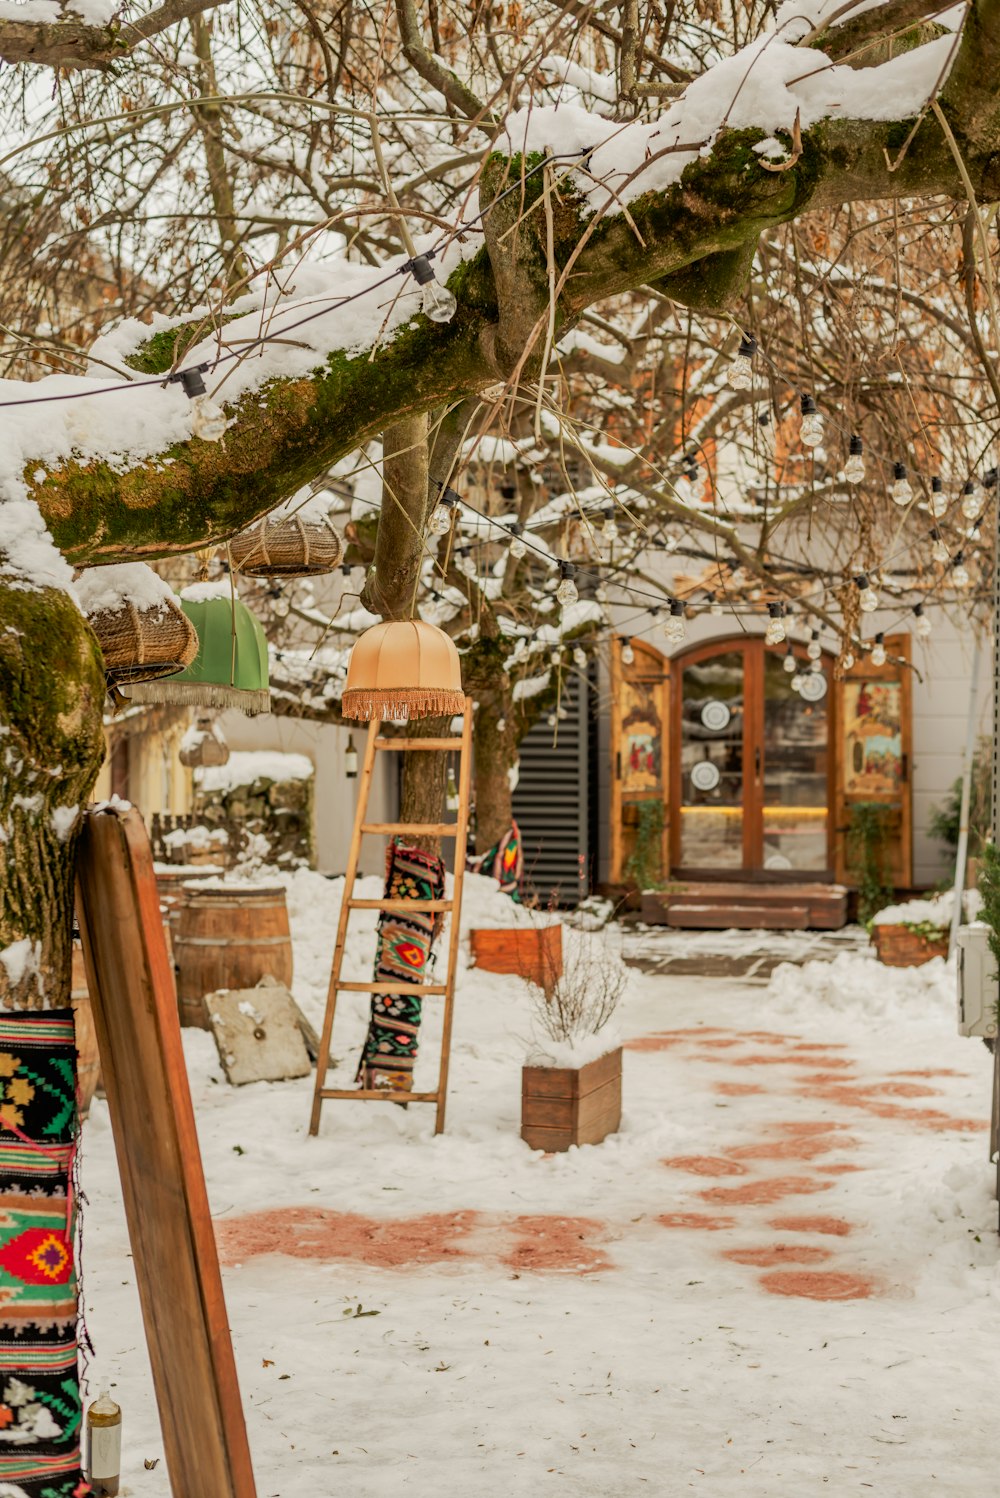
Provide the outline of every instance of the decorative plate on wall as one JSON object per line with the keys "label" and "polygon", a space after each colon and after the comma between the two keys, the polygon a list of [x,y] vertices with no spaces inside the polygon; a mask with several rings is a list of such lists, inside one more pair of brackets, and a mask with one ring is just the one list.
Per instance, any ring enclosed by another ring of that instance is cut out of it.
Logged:
{"label": "decorative plate on wall", "polygon": [[719,732],[723,730],[729,725],[731,718],[730,708],[723,702],[713,698],[705,703],[701,711],[701,724],[712,732]]}
{"label": "decorative plate on wall", "polygon": [[822,700],[827,693],[828,687],[826,675],[821,672],[814,673],[810,672],[803,676],[799,692],[801,697],[806,701],[812,703]]}
{"label": "decorative plate on wall", "polygon": [[708,792],[713,790],[719,785],[720,773],[716,764],[707,759],[698,761],[691,770],[691,780],[694,787],[701,792]]}

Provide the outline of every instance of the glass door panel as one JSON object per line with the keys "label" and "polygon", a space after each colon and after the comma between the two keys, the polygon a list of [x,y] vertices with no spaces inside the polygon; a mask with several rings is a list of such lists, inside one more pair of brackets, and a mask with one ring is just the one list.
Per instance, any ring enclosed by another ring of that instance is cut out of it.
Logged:
{"label": "glass door panel", "polygon": [[763,771],[763,845],[760,866],[765,872],[820,871],[828,868],[828,694],[811,703],[791,688],[791,677],[784,671],[780,654],[764,652]]}
{"label": "glass door panel", "polygon": [[685,666],[681,679],[680,767],[680,865],[695,869],[738,869],[743,868],[745,652],[737,649]]}

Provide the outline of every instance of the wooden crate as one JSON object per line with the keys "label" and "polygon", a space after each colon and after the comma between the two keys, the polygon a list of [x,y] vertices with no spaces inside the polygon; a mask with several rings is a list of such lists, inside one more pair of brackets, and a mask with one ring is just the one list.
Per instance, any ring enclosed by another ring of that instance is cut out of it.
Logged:
{"label": "wooden crate", "polygon": [[884,964],[899,967],[923,965],[936,957],[947,957],[949,945],[948,936],[940,940],[933,940],[901,924],[877,924],[872,927],[872,941],[876,948],[878,959]]}
{"label": "wooden crate", "polygon": [[573,1145],[596,1144],[619,1128],[621,1119],[622,1067],[622,1047],[617,1048],[579,1068],[524,1066],[522,1070],[522,1138],[531,1148],[549,1151],[563,1151]]}
{"label": "wooden crate", "polygon": [[473,965],[487,971],[524,977],[549,990],[563,973],[562,926],[556,923],[545,927],[492,929],[480,928],[469,931]]}

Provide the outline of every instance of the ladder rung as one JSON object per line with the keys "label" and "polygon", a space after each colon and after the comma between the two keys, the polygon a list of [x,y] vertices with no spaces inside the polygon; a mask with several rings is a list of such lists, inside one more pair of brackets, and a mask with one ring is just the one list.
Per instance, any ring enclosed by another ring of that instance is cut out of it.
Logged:
{"label": "ladder rung", "polygon": [[320,1096],[325,1099],[356,1100],[376,1100],[392,1102],[438,1102],[438,1093],[412,1093],[404,1091],[395,1091],[388,1089],[321,1089]]}
{"label": "ladder rung", "polygon": [[441,750],[445,749],[460,750],[462,743],[462,737],[452,737],[440,738],[405,738],[393,739],[380,737],[376,738],[376,748],[384,750],[406,751],[411,750]]}
{"label": "ladder rung", "polygon": [[387,835],[405,833],[418,834],[426,836],[456,836],[458,831],[457,823],[434,823],[420,824],[398,823],[364,823],[360,830],[364,834]]}
{"label": "ladder rung", "polygon": [[338,992],[345,991],[367,993],[387,993],[414,994],[418,996],[435,995],[445,995],[446,985],[429,985],[409,983],[394,983],[390,981],[372,982],[340,981],[336,986]]}
{"label": "ladder rung", "polygon": [[385,898],[381,899],[352,899],[347,902],[348,909],[371,910],[384,910],[422,912],[444,912],[453,910],[453,900],[414,900],[403,898]]}

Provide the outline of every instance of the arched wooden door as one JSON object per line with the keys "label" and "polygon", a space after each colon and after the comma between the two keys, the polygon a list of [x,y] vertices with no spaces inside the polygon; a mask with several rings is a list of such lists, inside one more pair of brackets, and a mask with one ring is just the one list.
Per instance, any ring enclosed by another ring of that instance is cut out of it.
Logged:
{"label": "arched wooden door", "polygon": [[[681,877],[712,877],[813,881],[833,878],[835,864],[833,719],[830,658],[822,657],[810,698],[793,690],[783,663],[786,648],[768,649],[761,638],[744,636],[699,646],[674,659],[672,664],[671,869]],[[804,675],[809,665],[804,649],[796,649]]]}
{"label": "arched wooden door", "polygon": [[669,705],[670,661],[652,646],[637,640],[630,641],[631,659],[623,659],[624,641],[614,640],[611,661],[611,773],[610,806],[611,837],[610,878],[613,883],[625,882],[643,888],[658,884],[669,873]]}

